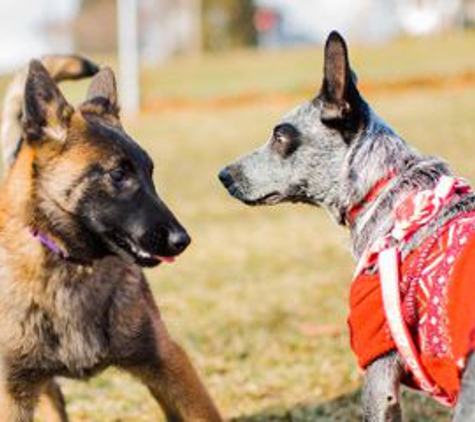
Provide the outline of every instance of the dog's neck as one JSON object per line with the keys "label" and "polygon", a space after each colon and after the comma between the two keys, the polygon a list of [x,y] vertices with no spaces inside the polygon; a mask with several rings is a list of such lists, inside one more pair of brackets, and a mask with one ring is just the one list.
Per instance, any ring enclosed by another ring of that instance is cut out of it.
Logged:
{"label": "dog's neck", "polygon": [[[2,215],[0,219],[0,226],[11,226],[22,233],[26,234],[24,241],[31,244],[36,243],[46,250],[47,254],[56,255],[55,259],[67,257],[73,263],[86,264],[95,259],[100,259],[108,254],[100,241],[74,219],[54,201],[48,200],[44,197],[39,198],[33,193],[38,191],[38,186],[34,187],[35,179],[34,175],[24,176],[30,172],[34,172],[34,152],[25,146],[21,151],[15,163],[8,173],[5,181],[0,192],[0,208]],[[47,238],[47,242],[40,240]],[[51,248],[47,244],[56,246]],[[56,249],[62,253],[55,253]]]}
{"label": "dog's neck", "polygon": [[36,239],[44,246],[50,251],[55,254],[64,259],[69,259],[69,252],[64,250],[51,238],[47,235],[36,229],[30,228],[30,232],[33,238]]}
{"label": "dog's neck", "polygon": [[[441,161],[432,157],[423,156],[410,147],[376,116],[373,115],[370,123],[360,138],[356,140],[348,158],[347,166],[344,172],[344,180],[342,184],[342,214],[348,217],[346,221],[350,228],[352,252],[356,259],[360,258],[364,251],[377,239],[386,233],[391,227],[393,223],[393,210],[396,203],[409,192],[430,188],[434,186],[442,174],[450,174],[448,167]],[[352,219],[350,214],[354,214]]]}
{"label": "dog's neck", "polygon": [[344,217],[346,224],[350,226],[350,227],[354,225],[357,219],[367,208],[371,207],[378,198],[387,187],[397,174],[396,172],[390,171],[387,175],[379,179],[368,192],[361,201],[357,202],[349,208]]}

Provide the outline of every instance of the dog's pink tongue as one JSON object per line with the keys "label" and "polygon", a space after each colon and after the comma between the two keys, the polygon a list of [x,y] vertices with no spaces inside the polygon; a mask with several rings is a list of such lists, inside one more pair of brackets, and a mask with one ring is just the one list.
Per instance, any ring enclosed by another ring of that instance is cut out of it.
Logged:
{"label": "dog's pink tongue", "polygon": [[165,257],[156,255],[153,257],[161,261],[169,264],[173,263],[176,259],[175,257]]}

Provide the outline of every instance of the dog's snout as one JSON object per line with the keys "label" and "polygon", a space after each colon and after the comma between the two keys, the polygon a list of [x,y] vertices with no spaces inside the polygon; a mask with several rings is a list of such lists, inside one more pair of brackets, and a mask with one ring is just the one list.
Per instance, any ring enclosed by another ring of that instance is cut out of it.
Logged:
{"label": "dog's snout", "polygon": [[218,176],[221,182],[224,186],[226,188],[228,188],[234,183],[234,179],[231,173],[228,168],[225,168],[220,171]]}
{"label": "dog's snout", "polygon": [[179,255],[188,247],[191,242],[191,239],[185,229],[179,225],[169,224],[171,225],[160,224],[152,230],[146,233],[141,242],[144,247],[153,254],[165,257],[170,257]]}
{"label": "dog's snout", "polygon": [[168,233],[167,243],[170,250],[174,254],[178,254],[182,252],[190,245],[191,239],[187,232],[183,229],[177,229],[173,230],[170,230]]}

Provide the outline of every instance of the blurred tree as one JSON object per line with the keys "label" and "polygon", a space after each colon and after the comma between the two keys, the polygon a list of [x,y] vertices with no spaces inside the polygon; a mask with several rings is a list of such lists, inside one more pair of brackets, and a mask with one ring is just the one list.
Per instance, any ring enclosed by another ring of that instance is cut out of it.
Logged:
{"label": "blurred tree", "polygon": [[253,0],[202,0],[203,26],[203,40],[204,48],[210,50],[220,50],[233,47],[255,45],[257,42],[257,35],[254,23],[255,4]]}
{"label": "blurred tree", "polygon": [[80,3],[78,16],[74,23],[74,37],[77,50],[89,53],[110,53],[116,50],[117,44],[116,0],[80,0]]}
{"label": "blurred tree", "polygon": [[[210,50],[221,50],[234,47],[254,45],[257,43],[257,35],[254,23],[255,6],[253,0],[150,0],[139,2],[142,10],[153,11],[140,14],[141,46],[153,44],[147,37],[152,38],[159,36],[161,41],[166,42],[166,46],[160,46],[165,50],[166,55],[174,54],[181,49],[185,54],[202,48]],[[77,50],[89,53],[110,53],[116,50],[117,45],[116,0],[79,0],[79,12],[73,28],[75,44]],[[196,29],[202,36],[189,36],[187,32],[192,32]],[[185,27],[186,33],[180,34],[178,29]],[[161,11],[157,16],[155,11]]]}
{"label": "blurred tree", "polygon": [[463,0],[463,17],[462,15],[464,27],[471,28],[475,27],[475,0]]}

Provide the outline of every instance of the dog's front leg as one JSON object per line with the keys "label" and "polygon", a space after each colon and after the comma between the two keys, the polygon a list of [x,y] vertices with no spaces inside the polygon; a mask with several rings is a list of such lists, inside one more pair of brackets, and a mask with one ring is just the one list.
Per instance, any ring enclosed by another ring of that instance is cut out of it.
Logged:
{"label": "dog's front leg", "polygon": [[0,399],[0,413],[2,416],[2,421],[9,422],[33,422],[34,410],[34,406],[30,404],[21,403],[16,401],[9,397],[2,396]]}
{"label": "dog's front leg", "polygon": [[397,422],[402,420],[402,415],[400,403],[400,385],[401,379],[404,374],[404,367],[397,352],[392,352],[373,362],[367,369],[362,393],[363,415],[364,422]]}
{"label": "dog's front leg", "polygon": [[25,388],[20,390],[18,389],[14,392],[3,383],[0,386],[0,420],[3,422],[33,422],[35,405],[37,400],[37,394],[32,391],[31,390],[30,386],[24,385]]}
{"label": "dog's front leg", "polygon": [[462,380],[461,390],[453,420],[455,422],[466,422],[475,420],[475,353],[473,353],[469,356]]}
{"label": "dog's front leg", "polygon": [[184,351],[174,342],[167,352],[168,356],[162,357],[161,362],[136,368],[131,372],[139,377],[162,407],[168,422],[221,422],[222,418]]}
{"label": "dog's front leg", "polygon": [[58,383],[53,378],[43,386],[40,401],[41,409],[41,413],[44,419],[48,422],[67,422],[69,421],[66,409],[65,399]]}
{"label": "dog's front leg", "polygon": [[171,339],[161,319],[157,316],[152,323],[154,327],[154,345],[149,348],[155,350],[144,359],[142,358],[143,363],[123,366],[123,368],[138,378],[144,383],[161,406],[169,422],[221,422],[222,418],[184,350]]}

